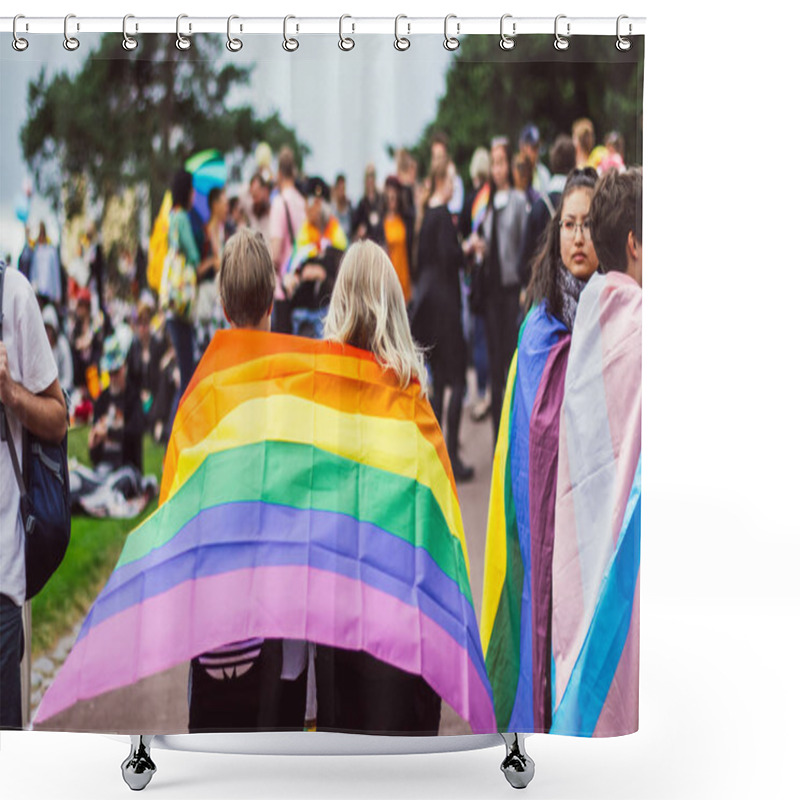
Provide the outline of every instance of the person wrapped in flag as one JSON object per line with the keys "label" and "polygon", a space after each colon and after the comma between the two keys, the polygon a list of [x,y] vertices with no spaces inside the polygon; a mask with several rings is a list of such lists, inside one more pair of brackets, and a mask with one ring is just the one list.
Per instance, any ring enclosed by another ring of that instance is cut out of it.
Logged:
{"label": "person wrapped in flag", "polygon": [[347,237],[330,204],[330,189],[323,179],[316,177],[309,179],[306,188],[306,217],[299,231],[290,257],[283,271],[283,284],[290,301],[292,333],[318,339],[322,337],[323,324],[341,258],[348,245]]}
{"label": "person wrapped in flag", "polygon": [[572,171],[567,181],[559,209],[548,225],[544,244],[535,261],[527,293],[529,310],[520,332],[517,349],[508,378],[493,469],[486,548],[481,633],[488,670],[494,691],[495,709],[500,730],[547,732],[551,725],[551,624],[553,583],[552,564],[559,451],[559,433],[565,375],[578,302],[585,285],[599,265],[593,244],[589,208],[598,174],[592,169]]}
{"label": "person wrapped in flag", "polygon": [[[438,731],[442,699],[421,676],[384,662],[367,652],[318,645],[316,667],[319,702],[318,730],[426,735],[436,735]],[[428,379],[423,354],[412,338],[401,283],[388,254],[371,240],[364,240],[351,246],[342,262],[325,324],[325,339],[362,349],[373,354],[378,362],[404,389],[415,383],[419,385],[421,395],[426,396]]]}
{"label": "person wrapped in flag", "polygon": [[[181,401],[165,459],[159,509],[130,534],[114,571],[89,612],[74,647],[40,705],[35,723],[58,729],[58,715],[75,705],[194,660],[218,689],[225,681],[259,677],[239,720],[230,718],[210,693],[206,717],[193,730],[271,729],[263,723],[289,720],[289,727],[300,727],[313,704],[314,660],[309,645],[366,654],[372,658],[321,674],[315,695],[321,721],[331,707],[325,687],[366,674],[374,681],[372,698],[378,696],[384,678],[394,706],[403,698],[425,696],[423,682],[479,733],[498,729],[469,584],[467,552],[454,478],[440,430],[417,375],[394,363],[379,342],[348,328],[350,318],[362,318],[357,296],[337,328],[351,344],[267,333],[274,274],[267,254],[263,288],[253,287],[252,277],[226,270],[227,260],[245,230],[227,242],[221,274],[222,305],[231,317],[229,286],[240,296],[245,318],[238,328],[216,332]],[[391,706],[385,713],[358,711],[357,722],[390,733],[409,724],[431,733],[431,707],[420,719]],[[397,313],[381,314],[372,335],[385,330],[389,341],[404,341]],[[349,725],[334,706],[327,719],[332,728]],[[162,729],[155,721],[148,733],[178,733]],[[392,289],[403,309],[399,284]],[[372,342],[373,352],[358,347]]]}
{"label": "person wrapped in flag", "polygon": [[638,731],[639,585],[641,509],[642,173],[639,168],[623,172],[611,170],[599,179],[590,209],[593,239],[602,270],[589,280],[578,305],[566,374],[559,440],[558,480],[553,557],[552,672],[553,734],[615,736]]}

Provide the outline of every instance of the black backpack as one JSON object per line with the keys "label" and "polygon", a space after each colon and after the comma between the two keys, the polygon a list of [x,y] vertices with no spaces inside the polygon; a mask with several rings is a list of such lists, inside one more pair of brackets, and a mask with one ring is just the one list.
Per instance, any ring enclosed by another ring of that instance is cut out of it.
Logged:
{"label": "black backpack", "polygon": [[[20,509],[25,536],[26,600],[38,594],[63,560],[69,543],[71,522],[67,457],[67,434],[58,445],[45,442],[23,427],[22,443],[23,459],[22,471],[8,426],[4,407],[0,403],[0,440],[6,440],[20,493]],[[0,341],[2,341],[2,310],[3,288],[6,266],[0,261]]]}

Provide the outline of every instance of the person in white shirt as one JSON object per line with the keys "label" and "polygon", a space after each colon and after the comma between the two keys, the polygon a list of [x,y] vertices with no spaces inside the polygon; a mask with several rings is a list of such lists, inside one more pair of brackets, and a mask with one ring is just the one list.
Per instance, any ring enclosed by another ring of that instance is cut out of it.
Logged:
{"label": "person in white shirt", "polygon": [[66,408],[57,375],[57,369],[34,291],[25,277],[19,272],[0,263],[0,268],[4,273],[2,300],[2,341],[0,345],[0,400],[5,410],[5,432],[10,441],[0,442],[0,471],[3,487],[0,493],[0,728],[19,729],[22,723],[20,665],[22,654],[22,609],[26,595],[24,533],[19,509],[20,497],[8,446],[11,442],[20,456],[22,443],[22,426],[46,441],[59,442],[66,433]]}

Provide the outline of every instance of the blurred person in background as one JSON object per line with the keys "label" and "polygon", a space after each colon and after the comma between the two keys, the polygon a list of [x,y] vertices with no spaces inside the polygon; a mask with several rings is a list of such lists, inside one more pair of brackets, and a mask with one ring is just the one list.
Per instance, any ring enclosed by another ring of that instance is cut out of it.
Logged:
{"label": "blurred person in background", "polygon": [[519,151],[531,165],[532,171],[532,187],[539,195],[547,190],[550,178],[550,173],[540,159],[540,134],[538,128],[532,124],[528,124],[521,130],[519,138]]}
{"label": "blurred person in background", "polygon": [[338,220],[332,213],[330,202],[330,189],[322,178],[312,176],[307,183],[306,217],[297,236],[297,250],[301,260],[296,264],[291,264],[284,281],[291,306],[291,333],[296,334],[318,339],[322,338],[324,321],[341,259],[348,245],[348,241]]}
{"label": "blurred person in background", "polygon": [[399,278],[406,304],[410,302],[412,289],[410,271],[410,266],[413,250],[413,226],[410,230],[407,226],[407,215],[403,205],[404,194],[399,179],[394,175],[387,178],[384,188],[384,204],[386,209],[384,219],[384,232],[387,249],[390,260]]}
{"label": "blurred person in background", "polygon": [[572,129],[572,138],[576,153],[576,167],[581,168],[585,166],[593,166],[590,162],[590,157],[595,145],[595,133],[593,124],[591,120],[587,118],[579,118],[573,122]]}
{"label": "blurred person in background", "polygon": [[73,388],[73,362],[69,344],[62,330],[59,318],[55,308],[51,305],[46,305],[42,312],[42,317],[57,369],[59,382],[63,390],[70,394]]}
{"label": "blurred person in background", "polygon": [[50,242],[44,222],[40,222],[38,237],[32,255],[30,271],[30,282],[42,306],[49,302],[60,307],[63,295],[62,270],[58,252],[54,245]]}
{"label": "blurred person in background", "polygon": [[205,241],[206,245],[202,260],[197,269],[197,296],[194,310],[197,341],[202,354],[216,331],[221,327],[224,321],[219,295],[219,282],[218,278],[225,239],[225,224],[228,207],[227,197],[224,187],[213,187],[208,194],[210,217],[205,230]]}
{"label": "blurred person in background", "polygon": [[518,264],[523,241],[527,204],[524,194],[513,188],[511,145],[506,137],[494,137],[490,150],[491,164],[490,195],[486,215],[480,227],[482,232],[468,243],[467,252],[474,251],[483,262],[480,291],[484,299],[491,388],[491,407],[494,437],[496,442],[508,370],[517,344],[521,286],[518,273]]}
{"label": "blurred person in background", "polygon": [[368,239],[380,245],[385,245],[385,238],[383,226],[383,215],[384,211],[381,197],[377,187],[376,171],[374,164],[369,164],[365,170],[364,181],[364,194],[357,206],[353,215],[352,222],[353,239],[357,241]]}
{"label": "blurred person in background", "polygon": [[352,204],[347,196],[346,187],[346,177],[341,173],[336,176],[332,191],[332,212],[338,220],[348,239],[352,237],[352,223],[353,209]]}
{"label": "blurred person in background", "polygon": [[518,269],[521,286],[527,285],[531,275],[531,263],[542,246],[545,232],[550,221],[556,214],[556,210],[560,203],[567,176],[575,166],[575,147],[570,137],[563,134],[557,137],[550,150],[550,161],[553,172],[548,188],[532,205],[526,219],[523,243]]}
{"label": "blurred person in background", "polygon": [[[448,451],[456,481],[468,481],[474,477],[474,469],[461,461],[459,451],[459,433],[466,382],[467,357],[462,325],[460,273],[464,265],[464,255],[447,205],[452,196],[454,168],[452,164],[436,160],[429,179],[430,195],[423,197],[417,242],[417,283],[410,313],[411,329],[415,339],[425,350],[433,384],[432,408],[445,433]],[[448,406],[445,413],[444,396],[447,386],[450,390]]]}
{"label": "blurred person in background", "polygon": [[[430,150],[431,162],[431,172],[437,165],[448,163],[452,160],[449,149],[449,137],[446,132],[440,130],[433,133]],[[451,214],[457,219],[461,212],[464,205],[465,195],[463,183],[456,169],[453,179],[453,193],[448,205]]]}
{"label": "blurred person in background", "polygon": [[105,340],[101,365],[109,376],[109,386],[100,395],[94,407],[94,418],[88,441],[90,457],[94,465],[104,464],[114,470],[124,466],[134,466],[141,474],[143,467],[143,448],[142,439],[145,428],[145,420],[139,393],[134,385],[127,380],[126,353],[118,337],[113,334]]}
{"label": "blurred person in background", "polygon": [[296,185],[297,172],[294,154],[290,148],[284,147],[279,151],[277,193],[274,199],[269,235],[266,241],[270,246],[273,265],[276,272],[276,283],[272,322],[272,330],[279,333],[290,333],[292,329],[290,304],[283,283],[298,235],[306,219],[306,202]]}

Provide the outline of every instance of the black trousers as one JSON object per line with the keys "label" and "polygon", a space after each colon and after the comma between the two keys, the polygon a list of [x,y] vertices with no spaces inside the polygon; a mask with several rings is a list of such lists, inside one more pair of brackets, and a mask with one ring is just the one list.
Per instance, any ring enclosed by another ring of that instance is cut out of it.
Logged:
{"label": "black trousers", "polygon": [[283,648],[281,639],[268,639],[263,643],[261,653],[247,672],[236,677],[218,679],[211,677],[197,659],[191,661],[189,704],[189,732],[250,732],[280,730],[303,730],[305,721],[307,668],[295,681],[282,680]]}
{"label": "black trousers", "polygon": [[485,318],[491,389],[491,408],[494,439],[496,443],[500,423],[505,387],[509,369],[517,344],[519,308],[519,286],[510,289],[494,288],[487,296],[486,301]]}
{"label": "black trousers", "polygon": [[21,674],[20,665],[24,648],[22,608],[18,606],[6,595],[0,595],[0,729],[19,730],[22,726]]}
{"label": "black trousers", "polygon": [[441,710],[441,699],[420,676],[413,675],[383,662],[364,652],[333,648],[318,645],[316,666],[318,709],[318,730],[389,735],[438,735]]}
{"label": "black trousers", "polygon": [[435,356],[430,363],[433,380],[433,396],[431,400],[431,405],[440,427],[444,428],[444,394],[446,386],[451,386],[451,392],[447,408],[446,421],[446,442],[449,455],[452,463],[458,459],[459,437],[460,424],[466,383],[464,375],[452,374],[453,370]]}

